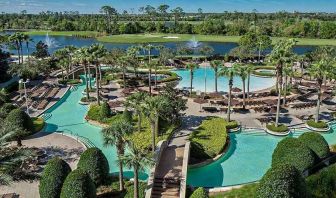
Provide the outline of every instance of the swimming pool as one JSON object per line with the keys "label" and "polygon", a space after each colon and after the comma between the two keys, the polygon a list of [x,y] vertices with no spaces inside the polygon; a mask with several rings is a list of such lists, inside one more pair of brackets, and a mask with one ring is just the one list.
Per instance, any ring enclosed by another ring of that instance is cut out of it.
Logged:
{"label": "swimming pool", "polygon": [[[85,85],[81,84],[78,88],[73,91],[69,90],[55,105],[44,113],[52,117],[46,120],[47,124],[44,131],[50,133],[57,131],[62,131],[65,133],[75,135],[79,135],[89,139],[96,147],[102,150],[108,160],[110,168],[110,173],[116,174],[119,170],[117,163],[117,154],[116,150],[114,146],[110,146],[106,147],[103,144],[103,138],[101,134],[101,128],[89,124],[84,118],[88,110],[88,106],[78,104],[78,102],[83,96],[82,92],[84,91]],[[124,166],[124,170],[125,177],[132,178],[133,176],[133,171],[128,169]],[[148,176],[144,173],[140,173],[140,179],[146,180]]]}
{"label": "swimming pool", "polygon": [[[200,67],[194,71],[193,87],[194,91],[199,91],[204,92],[205,88],[205,73],[207,77],[207,86],[206,88],[207,92],[215,92],[215,73],[213,69],[209,67],[205,68],[206,67]],[[268,88],[274,86],[276,81],[275,78],[264,78],[251,75],[250,82],[250,91],[256,91]],[[183,78],[178,83],[177,87],[181,89],[186,87],[190,87],[190,71],[186,69],[180,69],[171,71]],[[228,78],[224,77],[218,77],[218,91],[222,91],[227,92],[229,88],[228,87]],[[242,88],[243,84],[241,78],[236,76],[233,80],[234,87]],[[247,79],[245,84],[247,85]]]}
{"label": "swimming pool", "polygon": [[[261,179],[264,174],[271,166],[272,154],[278,142],[284,138],[282,137],[277,137],[269,135],[262,131],[257,129],[251,129],[240,133],[230,134],[230,140],[231,144],[229,149],[226,154],[213,163],[202,167],[188,169],[188,173],[187,184],[196,187],[214,187],[229,186],[253,182]],[[332,124],[333,132],[322,134],[329,144],[336,144],[336,124]],[[309,131],[307,128],[294,131],[296,132],[290,136],[297,137],[303,133]]]}

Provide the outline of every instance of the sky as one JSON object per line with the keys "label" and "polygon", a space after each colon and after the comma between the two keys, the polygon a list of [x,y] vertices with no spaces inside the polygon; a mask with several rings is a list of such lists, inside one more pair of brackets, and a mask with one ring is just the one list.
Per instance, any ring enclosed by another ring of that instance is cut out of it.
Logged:
{"label": "sky", "polygon": [[173,8],[179,6],[183,8],[187,12],[196,12],[198,8],[202,8],[204,12],[213,12],[234,11],[251,12],[254,8],[259,12],[275,12],[285,10],[289,12],[297,11],[306,12],[327,12],[336,13],[336,0],[0,0],[0,12],[8,12],[6,13],[19,12],[26,9],[28,13],[38,13],[42,11],[78,11],[81,13],[98,13],[101,6],[108,5],[115,7],[119,11],[127,10],[129,13],[133,7],[136,13],[139,7],[149,5],[156,7],[161,4],[168,4]]}

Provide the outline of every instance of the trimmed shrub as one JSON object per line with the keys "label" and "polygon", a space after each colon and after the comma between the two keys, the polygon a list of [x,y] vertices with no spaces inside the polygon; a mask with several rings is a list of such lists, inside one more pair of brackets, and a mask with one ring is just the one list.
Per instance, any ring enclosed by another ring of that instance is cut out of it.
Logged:
{"label": "trimmed shrub", "polygon": [[307,186],[312,197],[320,198],[324,198],[326,197],[331,198],[335,198],[336,196],[336,166],[334,165],[328,167],[321,170],[320,172],[310,176],[306,179]]}
{"label": "trimmed shrub", "polygon": [[107,118],[111,116],[111,110],[107,102],[103,102],[100,108],[100,115],[101,119]]}
{"label": "trimmed shrub", "polygon": [[123,113],[123,119],[128,122],[132,122],[132,112],[127,110],[126,108]]}
{"label": "trimmed shrub", "polygon": [[109,165],[107,160],[105,156],[100,149],[96,148],[89,148],[81,154],[80,159],[78,163],[78,169],[80,169],[88,173],[91,178],[95,184],[97,186],[103,183],[106,179],[109,173]]}
{"label": "trimmed shrub", "polygon": [[93,102],[97,101],[97,98],[96,97],[92,97],[86,98],[88,97],[83,97],[83,99],[82,97],[80,101],[85,103],[88,102]]}
{"label": "trimmed shrub", "polygon": [[298,139],[302,142],[312,150],[316,153],[319,158],[325,158],[329,156],[330,155],[330,151],[329,146],[327,142],[323,137],[321,134],[313,132],[309,132],[302,134]]}
{"label": "trimmed shrub", "polygon": [[26,131],[32,132],[34,131],[34,127],[32,119],[23,111],[20,109],[15,109],[11,111],[6,118],[6,121],[13,124],[14,125],[22,128],[23,129],[28,130]]}
{"label": "trimmed shrub", "polygon": [[313,120],[309,120],[308,122],[307,120],[307,125],[314,128],[320,129],[324,129],[328,128],[328,124],[326,122],[322,121],[316,122]]}
{"label": "trimmed shrub", "polygon": [[307,169],[312,167],[314,165],[315,161],[315,155],[313,151],[305,145],[299,140],[295,138],[287,137],[280,141],[274,151],[272,157],[272,166],[274,166],[284,164],[289,164],[295,166],[298,170],[302,172]]}
{"label": "trimmed shrub", "polygon": [[283,164],[270,168],[265,174],[260,181],[259,186],[257,190],[256,197],[261,198],[271,197],[274,198],[296,198],[307,197],[307,190],[305,182],[300,172],[294,166]]}
{"label": "trimmed shrub", "polygon": [[228,122],[226,127],[228,130],[237,128],[238,126],[239,128],[239,123],[236,121],[230,121],[232,122]]}
{"label": "trimmed shrub", "polygon": [[208,194],[204,188],[200,187],[198,188],[194,191],[190,197],[191,198],[209,198]]}
{"label": "trimmed shrub", "polygon": [[289,130],[287,126],[283,124],[279,124],[276,128],[275,124],[267,124],[266,127],[267,129],[273,132],[284,133],[288,132],[288,130]]}
{"label": "trimmed shrub", "polygon": [[66,162],[61,159],[57,157],[55,157],[48,161],[48,162],[42,174],[39,187],[39,193],[41,198],[59,198],[60,196],[61,191],[63,183],[67,176],[71,171],[70,167]]}
{"label": "trimmed shrub", "polygon": [[72,171],[66,178],[61,191],[61,195],[60,198],[96,198],[96,188],[93,181],[92,180],[88,174],[84,171],[80,169],[79,169]]}
{"label": "trimmed shrub", "polygon": [[17,108],[17,107],[10,103],[5,103],[5,105],[4,103],[0,109],[0,118],[4,118],[2,119],[6,118],[11,111]]}

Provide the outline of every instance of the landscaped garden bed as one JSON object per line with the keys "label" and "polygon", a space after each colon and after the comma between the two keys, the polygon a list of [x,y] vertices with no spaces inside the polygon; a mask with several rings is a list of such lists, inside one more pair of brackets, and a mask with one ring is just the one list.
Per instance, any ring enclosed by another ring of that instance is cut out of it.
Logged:
{"label": "landscaped garden bed", "polygon": [[267,124],[266,127],[266,132],[272,135],[281,136],[287,136],[290,132],[289,128],[285,125],[284,124],[280,124],[277,126],[273,123],[269,124]]}
{"label": "landscaped garden bed", "polygon": [[42,130],[44,128],[45,124],[45,122],[43,118],[38,117],[36,118],[32,118],[33,123],[34,127],[34,132],[38,132]]}
{"label": "landscaped garden bed", "polygon": [[212,117],[203,121],[199,128],[194,131],[189,138],[191,142],[191,157],[190,161],[192,165],[193,164],[200,163],[214,158],[217,156],[222,154],[228,142],[228,137],[227,128],[228,124],[225,119],[217,117]]}
{"label": "landscaped garden bed", "polygon": [[89,104],[93,102],[96,102],[97,100],[97,98],[93,97],[88,97],[90,98],[85,97],[81,98],[81,100],[79,101],[79,105],[80,104],[84,105]]}
{"label": "landscaped garden bed", "polygon": [[63,79],[65,80],[62,79],[58,81],[59,84],[68,85],[77,85],[82,83],[83,82],[79,79]]}
{"label": "landscaped garden bed", "polygon": [[322,121],[315,122],[314,120],[310,120],[306,122],[306,124],[307,128],[308,128],[314,131],[321,132],[328,132],[330,131],[330,127],[326,122]]}

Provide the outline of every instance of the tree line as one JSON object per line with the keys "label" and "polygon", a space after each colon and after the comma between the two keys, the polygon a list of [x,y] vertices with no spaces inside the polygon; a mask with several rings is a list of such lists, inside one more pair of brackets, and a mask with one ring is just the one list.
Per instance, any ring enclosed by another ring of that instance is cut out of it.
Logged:
{"label": "tree line", "polygon": [[195,13],[186,13],[181,7],[171,8],[167,5],[161,5],[156,8],[150,5],[147,5],[136,10],[131,8],[131,11],[120,11],[110,6],[102,6],[99,14],[81,14],[75,11],[69,12],[53,12],[49,11],[36,14],[28,14],[24,11],[12,14],[4,13],[0,15],[0,29],[34,29],[60,31],[96,31],[109,34],[125,34],[148,33],[169,33],[192,34],[209,34],[235,36],[240,36],[253,29],[257,28],[264,34],[269,36],[286,37],[299,37],[331,39],[336,38],[336,23],[334,22],[336,18],[336,14],[328,13],[298,13],[300,12],[289,13],[284,11],[275,13],[258,13],[255,9],[252,13],[235,12],[213,13],[204,13],[201,8]]}

